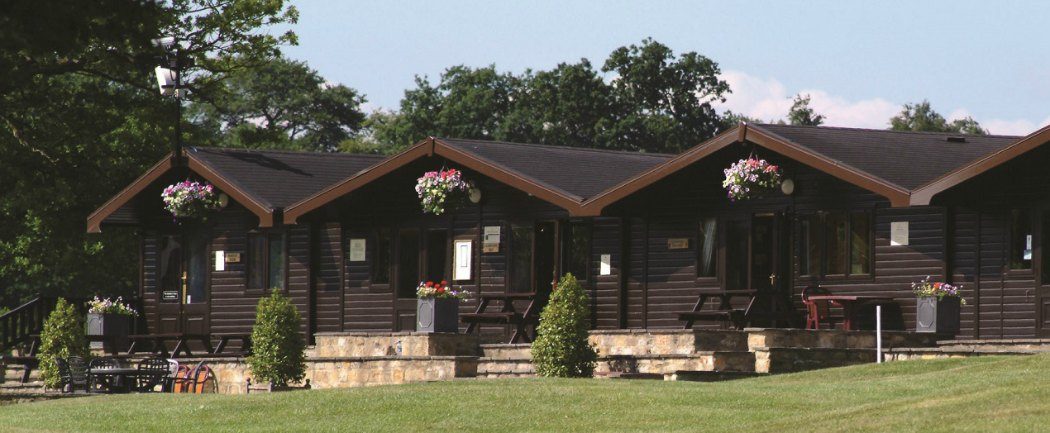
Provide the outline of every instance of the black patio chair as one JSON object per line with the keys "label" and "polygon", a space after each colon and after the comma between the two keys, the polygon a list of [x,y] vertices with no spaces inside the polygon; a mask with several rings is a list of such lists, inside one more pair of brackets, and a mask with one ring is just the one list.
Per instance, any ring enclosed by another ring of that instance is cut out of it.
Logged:
{"label": "black patio chair", "polygon": [[117,377],[99,375],[90,373],[91,370],[111,368],[122,368],[121,364],[116,358],[101,357],[92,359],[89,364],[88,373],[88,382],[89,392],[96,391],[111,391],[118,388],[124,384],[118,383]]}
{"label": "black patio chair", "polygon": [[139,392],[153,392],[158,385],[164,385],[165,380],[170,373],[168,360],[162,358],[148,358],[138,363],[134,389]]}
{"label": "black patio chair", "polygon": [[89,393],[90,391],[87,366],[82,357],[73,356],[65,359],[57,357],[56,362],[58,369],[61,382],[61,391],[64,393],[74,393],[78,387]]}

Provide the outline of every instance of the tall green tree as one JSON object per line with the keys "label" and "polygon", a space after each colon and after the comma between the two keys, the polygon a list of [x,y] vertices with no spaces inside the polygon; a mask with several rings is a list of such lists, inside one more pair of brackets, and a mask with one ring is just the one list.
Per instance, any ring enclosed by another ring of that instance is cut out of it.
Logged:
{"label": "tall green tree", "polygon": [[479,68],[456,66],[444,71],[437,86],[418,76],[415,88],[406,91],[397,113],[373,123],[373,139],[397,150],[429,135],[535,142],[575,146],[659,152],[678,152],[712,136],[724,126],[712,103],[725,100],[729,85],[719,78],[720,70],[715,62],[694,52],[677,55],[665,45],[646,38],[641,44],[622,47],[612,52],[599,71],[586,59],[573,63],[563,63],[548,71],[527,71],[520,75],[498,72],[494,66]]}
{"label": "tall green tree", "polygon": [[789,111],[787,116],[789,125],[812,126],[818,126],[824,123],[825,116],[816,113],[810,106],[811,99],[809,94],[805,95],[797,94],[794,98],[792,106]]}
{"label": "tall green tree", "polygon": [[905,104],[901,112],[890,119],[890,130],[900,131],[942,132],[979,135],[988,134],[977,121],[969,117],[949,121],[933,109],[927,99],[921,102]]}
{"label": "tall green tree", "polygon": [[619,115],[614,125],[606,131],[605,139],[614,142],[610,147],[676,153],[699,143],[717,133],[721,124],[720,119],[712,104],[716,102],[725,102],[725,97],[730,91],[728,83],[719,78],[720,70],[716,62],[695,52],[689,52],[676,56],[668,46],[647,38],[641,44],[618,48],[612,52],[602,68],[604,72],[616,74],[611,84]]}
{"label": "tall green tree", "polygon": [[[85,8],[54,0],[8,2],[0,7],[0,155],[0,185],[4,190],[0,202],[0,303],[11,306],[36,293],[96,292],[127,293],[134,287],[137,250],[131,230],[86,236],[84,222],[89,213],[170,150],[176,127],[176,107],[171,99],[158,96],[153,71],[163,53],[152,41],[162,36],[174,36],[181,45],[187,69],[183,78],[194,99],[207,101],[231,73],[275,57],[281,45],[295,42],[294,33],[272,34],[266,28],[296,22],[296,11],[279,0],[100,0]],[[187,139],[198,133],[187,124],[183,129]]]}
{"label": "tall green tree", "polygon": [[237,69],[219,84],[212,99],[191,104],[190,117],[217,138],[217,144],[224,147],[256,148],[261,147],[331,152],[337,150],[340,143],[353,137],[360,131],[366,116],[359,107],[366,100],[357,91],[343,85],[327,83],[318,73],[303,62],[278,57],[250,68]]}

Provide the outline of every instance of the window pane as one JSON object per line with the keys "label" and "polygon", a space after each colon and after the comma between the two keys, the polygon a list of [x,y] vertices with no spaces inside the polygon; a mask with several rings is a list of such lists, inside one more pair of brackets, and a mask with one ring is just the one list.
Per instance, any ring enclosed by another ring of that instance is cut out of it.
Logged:
{"label": "window pane", "polygon": [[699,277],[716,277],[716,269],[717,219],[713,217],[709,217],[701,220],[699,224],[698,245],[698,259],[697,268]]}
{"label": "window pane", "polygon": [[827,274],[834,274],[841,275],[846,273],[847,253],[847,215],[843,212],[831,212],[826,215],[827,263]]}
{"label": "window pane", "polygon": [[1009,263],[1010,269],[1031,269],[1032,261],[1032,242],[1033,244],[1030,216],[1027,211],[1015,210],[1011,212],[1011,220],[1010,231],[1011,233]]}
{"label": "window pane", "polygon": [[419,233],[417,229],[405,229],[400,231],[399,237],[398,268],[398,297],[407,298],[412,298],[416,297],[416,290],[420,281],[420,273]]}
{"label": "window pane", "polygon": [[437,282],[448,279],[445,272],[448,268],[448,236],[446,230],[432,230],[427,233],[427,280]]}
{"label": "window pane", "polygon": [[516,225],[511,227],[511,254],[509,291],[524,292],[532,291],[532,261],[533,227]]}
{"label": "window pane", "polygon": [[391,230],[384,228],[377,231],[377,235],[375,255],[373,258],[373,268],[372,283],[379,284],[388,284],[390,281],[390,271],[392,244],[393,240]]}
{"label": "window pane", "polygon": [[187,236],[187,286],[185,303],[198,303],[206,301],[206,292],[207,274],[209,270],[209,263],[207,255],[208,237],[200,233],[195,233]]}
{"label": "window pane", "polygon": [[801,217],[799,225],[799,269],[800,275],[815,276],[820,276],[820,264],[822,264],[820,234],[821,236],[821,227],[819,215],[808,215]]}
{"label": "window pane", "polygon": [[161,302],[170,303],[180,303],[182,275],[182,249],[180,241],[177,236],[167,236],[163,238],[160,259],[161,291],[162,289]]}
{"label": "window pane", "polygon": [[747,272],[748,268],[748,254],[749,232],[748,223],[745,221],[732,221],[727,223],[726,238],[726,289],[731,290],[748,289],[748,284]]}
{"label": "window pane", "polygon": [[589,225],[584,223],[570,223],[566,240],[565,252],[566,253],[564,271],[571,273],[579,280],[587,280],[589,273],[589,262],[591,231]]}
{"label": "window pane", "polygon": [[269,237],[269,244],[268,283],[269,289],[285,289],[285,243],[283,234],[271,234]]}
{"label": "window pane", "polygon": [[871,259],[870,255],[871,247],[871,230],[870,215],[866,213],[854,213],[852,217],[851,225],[850,229],[851,233],[851,261],[850,274],[870,274]]}
{"label": "window pane", "polygon": [[248,240],[249,245],[248,258],[248,270],[249,288],[255,290],[266,290],[266,272],[267,250],[265,237],[258,234],[250,234]]}
{"label": "window pane", "polygon": [[1042,284],[1050,284],[1050,210],[1044,210],[1043,213],[1040,244],[1042,261],[1041,266]]}

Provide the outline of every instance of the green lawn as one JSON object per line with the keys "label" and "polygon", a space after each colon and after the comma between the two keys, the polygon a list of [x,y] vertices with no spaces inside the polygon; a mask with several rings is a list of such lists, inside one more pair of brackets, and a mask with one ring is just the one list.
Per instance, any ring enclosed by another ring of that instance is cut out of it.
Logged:
{"label": "green lawn", "polygon": [[174,433],[208,431],[317,432],[357,431],[366,432],[427,432],[608,431],[815,432],[1006,431],[1029,432],[1050,430],[1050,355],[904,362],[833,369],[721,383],[599,380],[558,380],[530,379],[487,381],[474,380],[342,390],[322,390],[250,396],[138,395],[100,396],[0,406],[0,431],[155,432]]}

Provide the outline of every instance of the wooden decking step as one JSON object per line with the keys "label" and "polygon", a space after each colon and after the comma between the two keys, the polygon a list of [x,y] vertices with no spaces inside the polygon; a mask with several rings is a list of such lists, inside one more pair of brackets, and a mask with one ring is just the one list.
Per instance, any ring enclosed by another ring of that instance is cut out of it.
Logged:
{"label": "wooden decking step", "polygon": [[665,376],[665,379],[679,381],[713,382],[733,380],[764,376],[767,374],[752,372],[722,371],[701,371],[681,370]]}
{"label": "wooden decking step", "polygon": [[664,380],[664,374],[656,373],[635,373],[613,372],[615,373],[610,373],[607,377],[611,379],[652,380]]}

